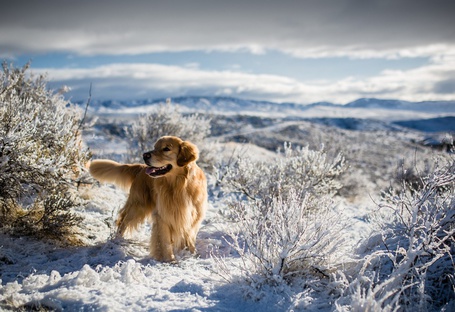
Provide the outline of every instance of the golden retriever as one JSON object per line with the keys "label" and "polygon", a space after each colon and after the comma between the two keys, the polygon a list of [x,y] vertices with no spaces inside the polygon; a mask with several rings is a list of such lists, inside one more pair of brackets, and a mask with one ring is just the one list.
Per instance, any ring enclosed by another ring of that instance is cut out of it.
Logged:
{"label": "golden retriever", "polygon": [[152,231],[150,245],[150,255],[158,261],[171,262],[175,261],[175,253],[186,248],[193,254],[196,250],[195,244],[197,234],[207,209],[207,181],[203,172],[196,163],[200,152],[195,145],[189,142],[173,136],[163,136],[156,142],[152,151],[143,154],[144,164],[120,164],[110,160],[95,160],[91,162],[89,170],[92,176],[100,181],[113,183],[129,191],[129,196],[124,206],[120,211],[116,223],[118,228],[117,233],[121,237],[128,231],[135,229],[148,217],[152,217]]}

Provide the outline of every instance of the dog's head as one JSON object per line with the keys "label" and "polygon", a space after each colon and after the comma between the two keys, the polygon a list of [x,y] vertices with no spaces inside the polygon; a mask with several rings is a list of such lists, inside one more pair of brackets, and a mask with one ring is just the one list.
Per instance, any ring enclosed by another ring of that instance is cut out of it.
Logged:
{"label": "dog's head", "polygon": [[154,144],[154,150],[144,153],[143,156],[144,162],[149,166],[146,170],[146,173],[152,177],[161,177],[176,169],[184,167],[198,159],[199,153],[198,148],[193,144],[187,141],[184,141],[177,137],[171,136],[163,136]]}

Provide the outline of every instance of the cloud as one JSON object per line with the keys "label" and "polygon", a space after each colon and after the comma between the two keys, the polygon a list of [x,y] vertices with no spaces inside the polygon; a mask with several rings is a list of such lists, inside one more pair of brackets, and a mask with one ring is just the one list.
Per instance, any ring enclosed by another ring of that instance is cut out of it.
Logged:
{"label": "cloud", "polygon": [[136,54],[156,52],[201,50],[242,51],[261,54],[270,49],[284,51],[295,56],[304,57],[348,56],[357,57],[404,57],[408,52],[414,55],[428,54],[427,47],[455,46],[455,39],[453,35],[455,7],[454,0],[427,1],[423,0],[365,1],[361,0],[249,1],[232,0],[228,1],[197,0],[137,1],[110,0],[88,1],[65,1],[55,0],[31,1],[16,0],[2,5],[2,18],[0,22],[0,50],[4,55],[35,52],[66,52],[84,55],[107,54]]}
{"label": "cloud", "polygon": [[106,99],[116,98],[125,99],[148,97],[162,97],[186,95],[236,95],[254,98],[267,97],[278,100],[287,94],[291,94],[295,89],[301,88],[298,81],[285,77],[269,75],[256,75],[232,71],[209,71],[201,70],[196,67],[184,67],[155,64],[113,64],[90,69],[46,69],[34,70],[41,73],[45,72],[57,89],[62,85],[68,85],[73,89],[72,94],[75,100],[86,97],[90,83],[93,83],[94,96]]}
{"label": "cloud", "polygon": [[[433,89],[434,93],[439,94],[454,94],[455,92],[455,78],[449,78],[449,79],[441,81],[435,84],[434,88]],[[454,74],[455,76],[455,71]]]}
{"label": "cloud", "polygon": [[47,72],[56,90],[63,85],[71,86],[73,100],[85,100],[92,82],[94,99],[131,99],[169,97],[188,95],[225,95],[253,99],[265,99],[282,102],[310,103],[320,101],[343,103],[362,97],[394,98],[413,101],[454,99],[455,43],[454,28],[455,0],[428,0],[307,0],[257,1],[170,0],[164,1],[142,0],[86,0],[72,1],[50,0],[33,1],[17,0],[3,4],[0,22],[0,57],[43,54],[59,52],[76,56],[142,55],[157,52],[188,51],[209,51],[248,52],[256,55],[278,50],[296,58],[321,58],[338,57],[342,62],[349,58],[377,58],[394,59],[423,57],[430,60],[426,65],[406,70],[385,70],[370,77],[346,77],[335,80],[300,80],[276,74],[256,74],[248,72],[235,62],[218,67],[230,70],[209,70],[201,60],[188,58],[178,66],[138,63],[132,64],[120,63],[89,68],[80,68],[89,57],[63,68],[32,69],[41,72]]}
{"label": "cloud", "polygon": [[433,60],[430,64],[409,70],[385,70],[379,75],[363,80],[349,81],[345,81],[345,85],[349,85],[349,90],[353,95],[357,92],[360,96],[369,97],[378,96],[382,98],[392,98],[413,101],[440,100],[454,100],[454,93],[441,91],[447,91],[453,81],[452,78],[455,72],[455,54],[448,57]]}
{"label": "cloud", "polygon": [[228,96],[259,100],[266,99],[278,102],[295,102],[305,104],[321,101],[331,101],[337,103],[345,103],[362,97],[392,98],[412,101],[435,100],[453,100],[453,95],[450,91],[453,86],[453,75],[455,71],[455,57],[446,57],[433,60],[430,64],[409,70],[385,70],[378,75],[362,79],[351,77],[344,78],[334,82],[330,81],[303,81],[283,76],[246,73],[236,70],[214,71],[201,69],[196,66],[175,66],[155,64],[115,64],[86,69],[74,68],[33,70],[40,73],[47,72],[53,86],[57,89],[64,85],[69,85],[72,89],[71,95],[75,101],[87,99],[90,84],[93,84],[92,97],[99,99],[136,99],[170,97],[196,95],[209,96],[213,95]]}
{"label": "cloud", "polygon": [[346,57],[354,59],[365,59],[378,58],[389,59],[412,58],[422,57],[437,58],[455,54],[455,44],[431,44],[424,46],[417,46],[402,48],[388,48],[376,50],[370,47],[366,48],[352,47],[347,46],[345,47],[334,47],[327,46],[323,47],[311,48],[283,49],[283,52],[298,58],[314,58],[337,57]]}

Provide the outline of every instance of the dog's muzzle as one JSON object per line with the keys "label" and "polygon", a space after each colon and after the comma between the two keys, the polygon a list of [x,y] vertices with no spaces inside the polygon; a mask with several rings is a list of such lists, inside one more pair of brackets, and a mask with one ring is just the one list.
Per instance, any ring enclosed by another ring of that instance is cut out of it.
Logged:
{"label": "dog's muzzle", "polygon": [[167,173],[172,169],[172,165],[170,164],[160,167],[155,167],[151,165],[152,156],[152,152],[147,152],[143,154],[143,157],[145,164],[150,166],[146,168],[146,174],[150,175],[152,177],[159,177],[164,175]]}

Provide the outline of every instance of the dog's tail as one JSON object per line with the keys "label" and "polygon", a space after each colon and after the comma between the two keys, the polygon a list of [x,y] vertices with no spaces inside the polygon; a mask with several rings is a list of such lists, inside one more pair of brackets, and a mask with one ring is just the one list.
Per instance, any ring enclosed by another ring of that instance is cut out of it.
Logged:
{"label": "dog's tail", "polygon": [[122,164],[109,160],[93,160],[90,165],[89,170],[92,176],[99,181],[102,182],[112,183],[128,191],[135,178],[143,169],[146,165],[134,164],[132,165]]}

